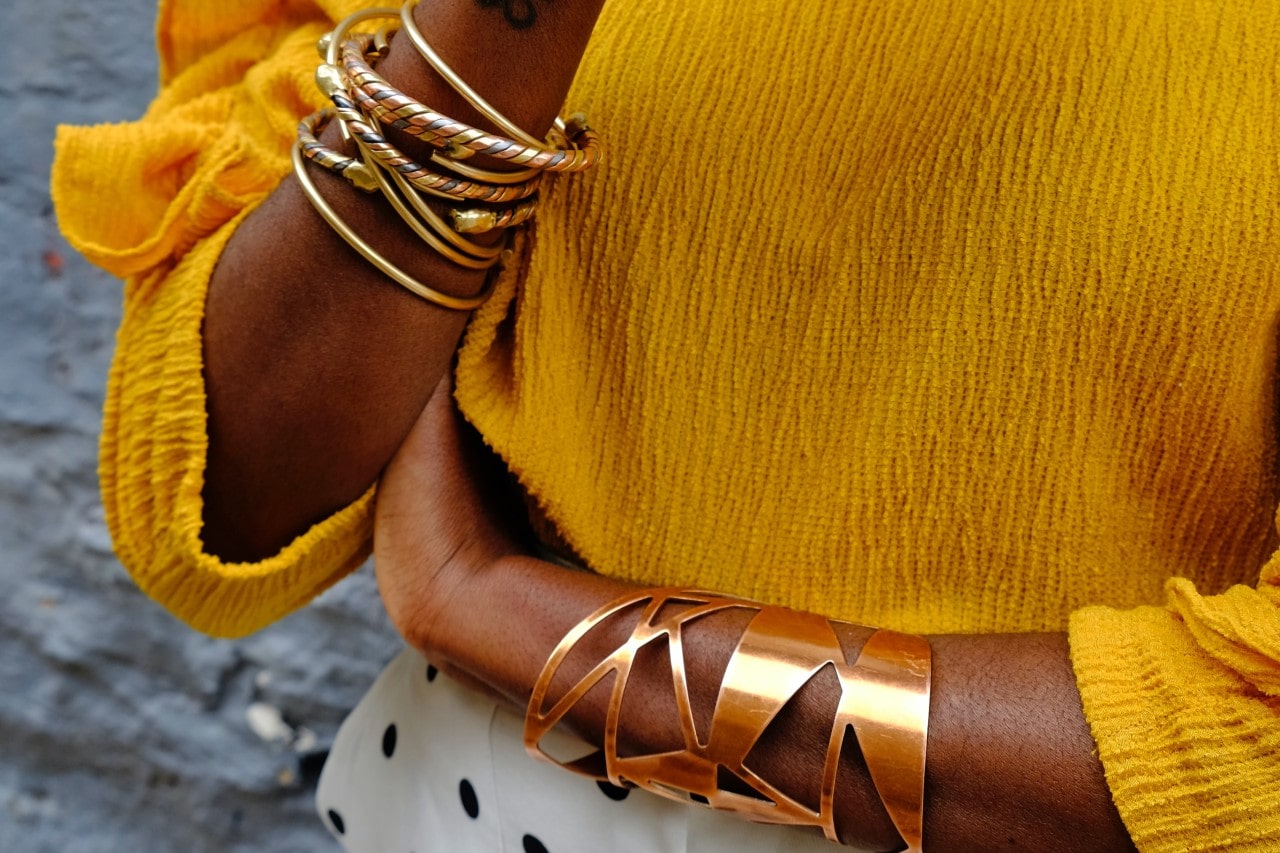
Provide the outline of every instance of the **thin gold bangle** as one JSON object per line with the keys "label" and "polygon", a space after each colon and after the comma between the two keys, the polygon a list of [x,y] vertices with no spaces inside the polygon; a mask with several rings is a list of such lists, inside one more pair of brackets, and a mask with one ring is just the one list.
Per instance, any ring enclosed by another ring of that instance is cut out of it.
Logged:
{"label": "thin gold bangle", "polygon": [[[373,7],[355,12],[338,22],[326,37],[322,37],[317,46],[321,48],[325,64],[318,68],[316,74],[316,85],[326,96],[330,96],[321,75],[326,65],[333,68],[339,68],[338,55],[341,44],[352,27],[361,22],[378,18],[396,18],[399,11],[391,7]],[[351,142],[351,136],[345,124],[340,121],[339,126],[344,142]]]}
{"label": "thin gold bangle", "polygon": [[328,35],[326,40],[322,38],[320,45],[323,49],[325,63],[339,68],[339,52],[341,44],[352,27],[361,22],[377,18],[397,18],[400,12],[393,7],[372,7],[354,13],[338,22]]}
{"label": "thin gold bangle", "polygon": [[[334,110],[325,108],[300,119],[297,131],[297,140],[305,157],[333,174],[337,174],[362,191],[372,192],[380,189],[409,225],[416,230],[416,220],[400,206],[383,173],[357,138],[357,142],[362,159],[352,158],[340,153],[318,141],[316,135],[334,116]],[[403,198],[407,199],[419,216],[449,243],[466,254],[482,259],[495,257],[503,251],[502,246],[483,246],[461,236],[460,229],[451,228],[441,216],[422,200],[421,194],[392,170],[386,173],[394,179]],[[487,228],[475,227],[469,229],[470,233],[516,225],[528,219],[536,206],[525,203],[511,212],[467,209],[450,212],[462,214],[460,222],[489,224]]]}
{"label": "thin gold bangle", "polygon": [[[484,208],[449,208],[449,222],[434,211],[417,191],[394,171],[386,172],[413,210],[434,227],[446,240],[478,257],[488,257],[495,254],[501,254],[502,248],[481,246],[461,235],[465,233],[481,233],[492,230],[514,227],[530,219],[537,206],[537,196],[528,199],[511,209],[519,212],[504,216],[506,210],[496,211]],[[458,227],[458,223],[470,224],[470,228]],[[472,248],[464,248],[463,244]]]}
{"label": "thin gold bangle", "polygon": [[530,220],[536,212],[538,204],[538,197],[534,196],[513,207],[497,210],[477,208],[451,208],[449,214],[453,229],[461,233],[483,233],[489,231],[516,227]]}
{"label": "thin gold bangle", "polygon": [[455,297],[436,290],[418,281],[390,262],[352,230],[331,207],[321,194],[306,172],[305,158],[296,142],[291,149],[293,167],[299,183],[309,201],[319,214],[339,236],[368,261],[391,279],[424,300],[451,310],[470,311],[482,305],[491,293],[496,280],[494,276],[489,277],[480,293],[472,297]]}
{"label": "thin gold bangle", "polygon": [[383,171],[377,167],[367,149],[357,140],[366,165],[371,169],[382,193],[409,228],[433,250],[460,266],[472,269],[486,269],[496,261],[504,249],[501,245],[489,247],[480,246],[454,232],[444,220],[424,203],[411,209]]}
{"label": "thin gold bangle", "polygon": [[405,0],[399,11],[402,31],[408,36],[417,50],[431,66],[450,86],[479,112],[507,134],[529,146],[545,149],[546,143],[533,137],[498,111],[468,85],[439,55],[427,41],[417,26],[412,13],[420,0]]}

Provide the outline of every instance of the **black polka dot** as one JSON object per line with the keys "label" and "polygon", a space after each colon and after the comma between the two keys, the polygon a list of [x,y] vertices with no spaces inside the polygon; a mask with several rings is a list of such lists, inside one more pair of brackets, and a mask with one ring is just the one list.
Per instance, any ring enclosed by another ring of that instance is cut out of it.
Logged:
{"label": "black polka dot", "polygon": [[433,665],[428,664],[426,672],[426,677],[429,682],[433,682],[438,674],[438,669]]}
{"label": "black polka dot", "polygon": [[621,801],[626,799],[631,791],[627,788],[614,785],[608,781],[598,780],[597,785],[603,794],[611,800],[616,801]]}
{"label": "black polka dot", "polygon": [[345,834],[345,825],[343,819],[339,813],[332,809],[328,809],[327,814],[329,820],[336,832],[340,835]]}
{"label": "black polka dot", "polygon": [[397,739],[397,730],[394,723],[387,726],[384,732],[381,746],[384,756],[389,759],[393,756],[396,747]]}
{"label": "black polka dot", "polygon": [[472,785],[467,779],[463,779],[459,784],[459,793],[462,805],[467,815],[473,819],[477,818],[479,813],[479,805],[476,793]]}
{"label": "black polka dot", "polygon": [[531,834],[525,834],[522,839],[523,850],[527,853],[549,853],[546,847],[541,841]]}

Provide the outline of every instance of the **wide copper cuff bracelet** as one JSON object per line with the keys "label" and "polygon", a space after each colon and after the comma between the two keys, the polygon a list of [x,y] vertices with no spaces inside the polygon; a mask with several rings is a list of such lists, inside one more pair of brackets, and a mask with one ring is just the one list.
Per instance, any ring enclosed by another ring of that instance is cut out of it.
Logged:
{"label": "wide copper cuff bracelet", "polygon": [[[524,738],[529,752],[576,772],[624,785],[635,785],[680,802],[698,802],[764,823],[820,827],[829,839],[837,841],[834,804],[837,771],[846,732],[852,729],[885,809],[909,851],[921,851],[925,760],[932,654],[925,638],[881,629],[871,635],[853,664],[847,662],[831,621],[812,614],[690,590],[665,588],[634,593],[603,607],[574,628],[556,647],[535,685],[527,711]],[[830,731],[817,809],[798,801],[746,764],[746,759],[776,715],[817,674],[829,665],[837,674],[842,692]],[[626,685],[638,652],[648,645],[666,641],[684,748],[644,755],[618,755],[619,724]],[[695,723],[686,676],[682,628],[711,613],[734,609],[754,612],[725,670],[709,728],[699,731]],[[547,753],[543,740],[589,691],[612,673],[613,679],[605,724],[603,748],[584,757],[567,761]],[[594,628],[625,609],[640,606],[640,614],[629,639],[571,684],[561,686],[557,674],[575,646]]]}

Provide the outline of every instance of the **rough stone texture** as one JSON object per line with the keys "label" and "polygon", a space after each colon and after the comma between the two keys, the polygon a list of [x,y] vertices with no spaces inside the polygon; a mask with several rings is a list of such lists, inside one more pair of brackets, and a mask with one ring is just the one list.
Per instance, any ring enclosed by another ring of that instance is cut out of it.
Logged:
{"label": "rough stone texture", "polygon": [[[0,816],[0,849],[11,853],[145,851],[335,851],[312,811],[311,788],[319,761],[339,722],[399,644],[384,619],[369,572],[349,579],[312,607],[244,641],[217,641],[193,634],[139,594],[112,556],[97,493],[95,454],[102,390],[119,311],[120,285],[73,254],[57,234],[47,188],[54,120],[83,124],[138,117],[155,89],[152,0],[3,0],[0,19],[17,72],[0,76],[0,110],[8,119],[7,143],[0,147],[0,551]],[[280,709],[286,722],[314,732],[316,744],[265,742],[249,728],[245,711],[256,701]]]}

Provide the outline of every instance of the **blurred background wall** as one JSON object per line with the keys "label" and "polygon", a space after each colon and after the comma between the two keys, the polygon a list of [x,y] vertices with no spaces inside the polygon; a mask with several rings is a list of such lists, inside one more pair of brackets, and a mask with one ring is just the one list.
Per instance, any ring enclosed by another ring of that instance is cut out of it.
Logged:
{"label": "blurred background wall", "polygon": [[97,492],[95,460],[99,410],[120,303],[120,284],[78,258],[59,237],[47,188],[54,125],[130,120],[139,116],[155,91],[154,0],[2,0],[0,11],[9,71],[0,77],[0,113],[6,118],[6,142],[0,146],[0,852],[110,853],[114,851],[336,851],[312,813],[311,788],[337,725],[399,645],[381,612],[368,570],[342,583],[310,608],[242,642],[212,640],[192,633],[139,594],[112,555]]}

